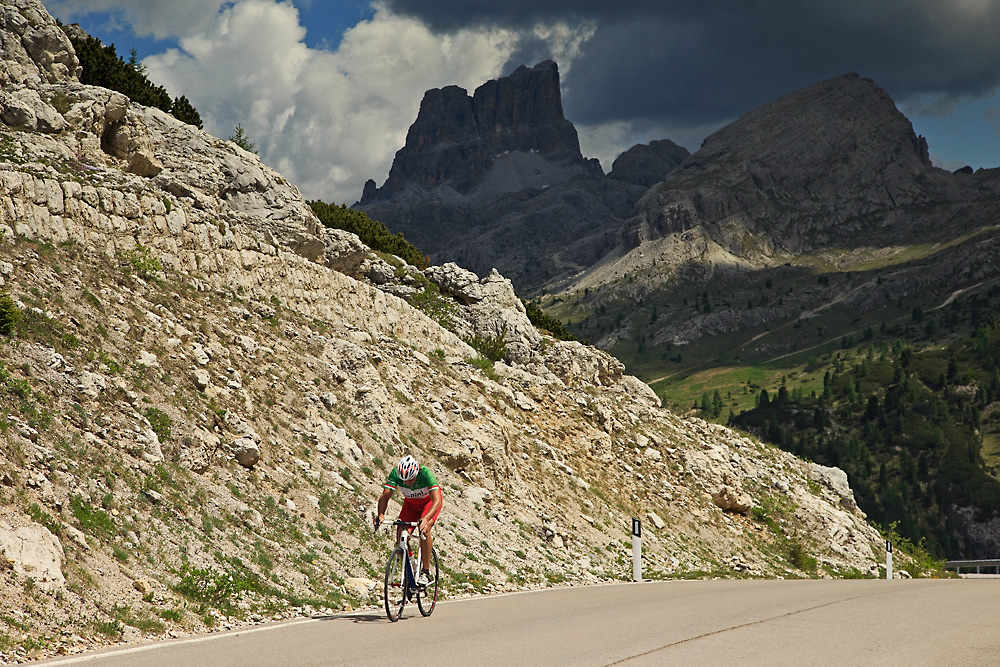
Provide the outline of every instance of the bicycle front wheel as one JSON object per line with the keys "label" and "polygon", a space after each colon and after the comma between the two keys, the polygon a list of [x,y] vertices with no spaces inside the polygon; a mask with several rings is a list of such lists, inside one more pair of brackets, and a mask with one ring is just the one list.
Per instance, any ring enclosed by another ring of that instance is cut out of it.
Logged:
{"label": "bicycle front wheel", "polygon": [[430,571],[431,581],[426,587],[418,587],[417,592],[417,603],[420,613],[425,617],[431,615],[436,605],[438,595],[439,579],[439,572],[438,561],[436,551],[432,548],[430,556]]}
{"label": "bicycle front wheel", "polygon": [[384,588],[384,605],[389,620],[394,622],[401,618],[407,595],[406,566],[405,568],[406,554],[401,548],[396,548],[390,556],[385,569]]}

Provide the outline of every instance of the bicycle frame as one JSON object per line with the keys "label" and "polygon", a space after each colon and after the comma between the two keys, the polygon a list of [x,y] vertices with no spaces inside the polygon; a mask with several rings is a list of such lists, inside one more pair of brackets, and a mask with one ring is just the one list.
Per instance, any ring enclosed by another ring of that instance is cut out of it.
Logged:
{"label": "bicycle frame", "polygon": [[[406,580],[408,588],[416,590],[416,576],[414,564],[414,560],[415,554],[409,549],[409,540],[412,536],[413,531],[419,526],[419,522],[406,522],[396,519],[392,525],[396,527],[402,527],[400,534],[398,546],[407,556],[405,564]],[[418,548],[416,556],[420,556],[422,545]],[[421,541],[425,539],[422,533],[418,532]]]}

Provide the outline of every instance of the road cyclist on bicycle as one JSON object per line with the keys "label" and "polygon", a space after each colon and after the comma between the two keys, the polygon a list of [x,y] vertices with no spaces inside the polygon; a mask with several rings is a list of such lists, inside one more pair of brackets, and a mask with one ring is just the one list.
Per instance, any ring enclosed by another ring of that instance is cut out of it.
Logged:
{"label": "road cyclist on bicycle", "polygon": [[[443,505],[442,491],[433,472],[426,466],[421,465],[412,456],[408,455],[401,459],[397,465],[390,473],[383,487],[383,491],[377,502],[377,512],[373,522],[376,528],[383,522],[389,499],[398,488],[404,497],[399,517],[400,521],[419,522],[418,529],[427,542],[421,550],[421,571],[416,582],[418,586],[426,586],[431,583],[430,566],[430,558],[432,547],[431,530],[439,516]],[[399,541],[403,526],[398,526],[396,540]]]}

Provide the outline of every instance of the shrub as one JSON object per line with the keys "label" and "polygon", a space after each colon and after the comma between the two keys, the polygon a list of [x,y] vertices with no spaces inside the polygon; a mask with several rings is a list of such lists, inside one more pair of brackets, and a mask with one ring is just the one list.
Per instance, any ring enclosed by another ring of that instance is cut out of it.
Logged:
{"label": "shrub", "polygon": [[0,290],[0,335],[12,336],[22,316],[21,311],[13,300],[6,291]]}
{"label": "shrub", "polygon": [[256,144],[250,140],[241,124],[237,124],[233,135],[227,139],[241,148],[253,154],[259,154]]}
{"label": "shrub", "polygon": [[175,98],[172,105],[171,112],[177,119],[201,129],[203,128],[203,122],[198,112],[186,97],[182,96]]}
{"label": "shrub", "polygon": [[173,588],[177,592],[196,602],[215,605],[231,605],[233,600],[243,593],[252,591],[260,593],[264,592],[260,582],[242,574],[223,573],[207,568],[193,568],[186,564],[180,574],[180,580]]}
{"label": "shrub", "polygon": [[452,330],[453,324],[453,318],[456,308],[455,303],[442,295],[436,285],[429,283],[422,290],[408,298],[409,303],[439,324],[443,328]]}
{"label": "shrub", "polygon": [[159,259],[154,255],[149,248],[138,243],[135,251],[124,252],[123,257],[128,265],[130,265],[133,271],[142,277],[148,279],[156,278],[162,271],[162,265]]}
{"label": "shrub", "polygon": [[495,335],[487,338],[474,336],[464,339],[467,344],[478,352],[480,356],[492,362],[496,362],[505,358],[507,354],[505,330]]}
{"label": "shrub", "polygon": [[565,328],[565,325],[557,319],[544,313],[538,305],[519,297],[525,307],[527,315],[532,324],[537,328],[548,332],[554,337],[560,340],[569,341],[573,341],[577,340],[575,336]]}
{"label": "shrub", "polygon": [[114,638],[120,637],[124,630],[124,626],[120,621],[113,619],[105,621],[94,621],[93,626],[95,631],[106,636]]}
{"label": "shrub", "polygon": [[92,533],[98,533],[109,536],[118,531],[110,514],[84,501],[82,497],[75,495],[70,495],[70,503],[72,513],[79,523],[82,530]]}
{"label": "shrub", "polygon": [[169,440],[171,435],[170,428],[173,422],[167,414],[156,408],[150,407],[145,410],[144,415],[149,422],[153,431],[158,437],[160,441],[164,441]]}
{"label": "shrub", "polygon": [[347,208],[345,204],[338,206],[320,201],[309,201],[309,205],[325,227],[341,229],[354,233],[367,245],[374,250],[390,253],[421,269],[426,268],[429,264],[429,259],[414,246],[405,240],[402,234],[392,234],[383,223],[373,220],[363,212]]}
{"label": "shrub", "polygon": [[817,559],[808,554],[805,548],[800,541],[790,539],[786,544],[786,552],[789,562],[796,568],[805,572],[814,572],[817,567]]}
{"label": "shrub", "polygon": [[494,369],[493,362],[486,358],[478,357],[465,360],[471,365],[483,371],[486,376],[492,380],[496,381],[499,379]]}

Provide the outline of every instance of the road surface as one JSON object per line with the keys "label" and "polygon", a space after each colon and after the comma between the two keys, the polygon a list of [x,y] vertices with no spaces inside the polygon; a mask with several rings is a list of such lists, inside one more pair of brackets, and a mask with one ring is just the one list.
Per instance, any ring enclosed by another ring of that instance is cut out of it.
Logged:
{"label": "road surface", "polygon": [[39,664],[96,667],[210,666],[215,667],[374,665],[596,665],[714,667],[768,666],[983,666],[1000,664],[1000,638],[996,615],[1000,601],[1000,579],[953,579],[941,580],[670,581],[569,588],[441,602],[431,617],[422,618],[414,605],[408,605],[401,621],[391,624],[379,610],[262,626],[248,630],[129,647],[47,661]]}

